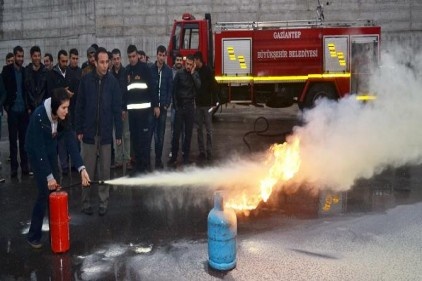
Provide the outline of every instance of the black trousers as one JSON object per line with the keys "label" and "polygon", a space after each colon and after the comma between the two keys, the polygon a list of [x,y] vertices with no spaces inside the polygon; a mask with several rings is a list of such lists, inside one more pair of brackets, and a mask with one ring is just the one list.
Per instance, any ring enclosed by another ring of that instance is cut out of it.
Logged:
{"label": "black trousers", "polygon": [[193,128],[195,115],[195,108],[193,102],[192,104],[188,103],[176,109],[174,129],[172,140],[172,158],[173,160],[177,159],[178,152],[179,148],[179,144],[180,136],[182,132],[183,126],[184,128],[185,137],[182,146],[183,156],[183,160],[186,165],[189,162],[190,150],[192,135]]}
{"label": "black trousers", "polygon": [[26,152],[24,148],[25,142],[25,136],[28,125],[29,120],[29,116],[26,111],[22,112],[14,112],[10,110],[8,113],[8,120],[9,140],[9,144],[11,163],[11,171],[13,172],[17,171],[19,165],[17,151],[18,153],[18,147],[17,143],[19,140],[19,147],[20,165],[23,172],[28,172],[28,161]]}
{"label": "black trousers", "polygon": [[152,109],[148,108],[149,109],[135,109],[129,110],[129,122],[130,138],[136,163],[135,167],[137,172],[142,173],[147,172],[150,167],[150,155],[151,129],[151,125],[153,114]]}

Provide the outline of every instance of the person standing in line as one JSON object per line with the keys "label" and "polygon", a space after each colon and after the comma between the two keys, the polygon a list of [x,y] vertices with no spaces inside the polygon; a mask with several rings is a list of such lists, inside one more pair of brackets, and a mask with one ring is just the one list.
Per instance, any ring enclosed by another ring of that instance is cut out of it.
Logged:
{"label": "person standing in line", "polygon": [[[194,55],[194,59],[201,81],[201,86],[197,93],[195,101],[196,103],[196,111],[195,120],[197,128],[197,137],[199,153],[199,162],[202,163],[207,160],[211,162],[213,158],[212,151],[212,136],[213,132],[212,127],[212,111],[216,105],[217,100],[215,92],[215,81],[213,73],[210,67],[203,62],[202,52],[198,51]],[[204,124],[206,129],[206,145],[205,147],[203,130]]]}
{"label": "person standing in line", "polygon": [[[91,59],[91,63],[89,57],[90,57],[88,54],[88,60],[82,63],[81,69],[83,70],[85,67],[91,64],[92,64],[92,60]],[[88,49],[89,51],[89,48],[93,48],[94,52],[95,55],[95,53],[98,49],[99,48],[97,44],[95,43],[93,43],[93,45],[92,43]],[[94,67],[95,65],[95,58],[94,60]]]}
{"label": "person standing in line", "polygon": [[150,70],[146,63],[139,61],[136,45],[129,45],[127,49],[129,64],[126,68],[128,82],[127,91],[124,100],[124,106],[129,115],[129,127],[132,147],[134,151],[135,161],[135,169],[131,174],[132,177],[139,173],[146,173],[150,168],[150,152],[151,130],[150,126],[152,117],[159,118],[160,114],[160,109],[158,105],[158,95],[153,90],[153,84]]}
{"label": "person standing in line", "polygon": [[176,165],[179,147],[179,141],[182,128],[184,124],[185,137],[182,148],[184,165],[188,165],[190,160],[190,150],[195,112],[195,99],[197,92],[201,86],[201,81],[195,65],[193,55],[188,55],[185,64],[185,68],[177,72],[174,79],[173,90],[173,104],[176,110],[175,121],[175,127],[172,139],[172,156],[168,162],[168,166],[173,167]]}
{"label": "person standing in line", "polygon": [[[113,131],[113,140],[111,144],[111,164],[110,168],[113,168],[115,164],[115,155],[116,151],[115,140],[114,128]],[[108,71],[111,72],[111,69],[113,65],[112,58],[112,53],[109,51],[107,51],[108,55]]]}
{"label": "person standing in line", "polygon": [[147,63],[147,58],[146,53],[142,50],[138,50],[137,52],[139,61],[146,63]]}
{"label": "person standing in line", "polygon": [[31,224],[27,236],[27,242],[34,248],[41,248],[42,228],[43,220],[48,203],[48,199],[49,193],[59,188],[58,180],[59,178],[59,171],[56,147],[59,134],[64,139],[75,162],[81,177],[82,186],[89,186],[90,179],[77,149],[76,141],[71,132],[68,116],[68,110],[70,99],[67,92],[64,88],[56,88],[52,93],[52,97],[45,100],[40,106],[36,108],[31,117],[27,132],[25,147],[30,163],[33,168],[38,191],[38,195],[33,208],[31,219]]}
{"label": "person standing in line", "polygon": [[87,63],[82,66],[82,76],[83,76],[91,72],[95,69],[96,65],[95,57],[96,51],[96,49],[92,46],[87,49]]}
{"label": "person standing in line", "polygon": [[155,169],[163,169],[162,156],[166,125],[167,111],[170,106],[173,87],[173,77],[171,68],[165,64],[166,58],[166,48],[160,44],[157,49],[157,59],[155,63],[150,66],[154,88],[154,92],[158,94],[160,112],[159,116],[152,119],[151,134],[151,142],[153,136],[155,143],[154,147],[155,149]]}
{"label": "person standing in line", "polygon": [[[122,121],[121,117],[122,107],[122,98],[118,81],[113,76],[108,70],[108,54],[105,48],[99,47],[95,55],[96,66],[95,70],[83,76],[80,82],[79,93],[76,109],[76,130],[78,138],[82,143],[82,157],[86,166],[88,173],[94,177],[98,171],[98,180],[104,181],[110,179],[111,151],[111,144],[113,140],[113,125],[115,129],[116,139],[116,145],[121,145],[122,129]],[[107,212],[109,197],[109,185],[98,185],[99,207],[98,214],[103,217]],[[91,204],[91,189],[84,189],[82,192],[82,212],[88,215],[93,215],[93,210]]]}
{"label": "person standing in line", "polygon": [[14,62],[14,57],[13,53],[9,52],[9,54],[8,52],[5,59],[6,65],[8,65],[13,64]]}
{"label": "person standing in line", "polygon": [[[27,100],[26,103],[28,107],[28,114],[31,115],[34,110],[41,104],[42,104],[45,99],[49,97],[47,89],[48,71],[44,67],[44,66],[41,62],[41,51],[39,46],[34,46],[30,48],[31,63],[24,68],[25,74],[25,80],[24,82]],[[28,166],[30,173],[32,173],[31,165]]]}
{"label": "person standing in line", "polygon": [[30,50],[31,62],[25,69],[25,87],[27,94],[28,101],[27,102],[31,113],[46,99],[49,97],[47,90],[47,84],[48,74],[47,70],[41,62],[41,51],[39,46],[33,46]]}
{"label": "person standing in line", "polygon": [[7,65],[3,67],[2,76],[7,95],[4,104],[4,108],[8,115],[9,145],[11,161],[11,178],[17,178],[17,170],[19,165],[18,160],[18,147],[17,143],[19,139],[19,148],[20,164],[22,175],[32,175],[32,172],[29,171],[27,155],[24,149],[25,139],[25,135],[29,120],[29,110],[24,83],[25,79],[25,72],[23,67],[24,55],[24,49],[20,46],[16,46],[13,51],[15,59],[13,64]]}
{"label": "person standing in line", "polygon": [[[4,85],[3,80],[4,79],[0,78],[0,137],[1,139],[1,135],[2,129],[1,128],[3,112],[3,104],[6,98],[6,91]],[[5,182],[5,178],[2,176],[0,176],[0,183],[4,183]],[[0,168],[2,164],[0,161]]]}
{"label": "person standing in line", "polygon": [[[81,150],[81,145],[79,141],[76,136],[76,116],[75,118],[76,112],[76,103],[78,96],[79,85],[82,74],[82,69],[78,66],[79,58],[79,54],[77,48],[73,48],[69,50],[69,64],[67,70],[70,72],[71,78],[69,89],[73,94],[70,100],[69,111],[69,118],[71,123],[72,129],[73,134],[77,142],[79,151]],[[71,170],[75,171],[76,168],[72,160],[71,166]],[[68,157],[64,160],[68,163]],[[68,151],[67,156],[71,155]]]}
{"label": "person standing in line", "polygon": [[172,72],[173,80],[176,75],[177,72],[183,68],[183,56],[180,54],[178,53],[175,55],[174,62],[172,69]]}
{"label": "person standing in line", "polygon": [[145,51],[141,50],[138,50],[138,55],[139,61],[144,62],[150,67],[154,64],[149,61],[149,56],[146,55]]}
{"label": "person standing in line", "polygon": [[[68,69],[71,73],[72,71],[72,78],[76,79],[79,82],[78,80],[80,80],[81,76],[82,69],[79,66],[79,53],[77,49],[75,48],[73,48],[69,50],[69,62]],[[78,85],[77,85],[72,86],[78,88],[75,86],[80,86]]]}
{"label": "person standing in line", "polygon": [[70,97],[73,97],[74,93],[70,88],[72,80],[72,73],[68,69],[68,64],[69,60],[67,51],[62,49],[58,52],[57,59],[58,57],[58,62],[52,69],[49,73],[47,84],[48,95],[51,96],[53,90],[57,88],[65,88],[68,93]]}
{"label": "person standing in line", "polygon": [[54,66],[53,57],[50,53],[45,53],[43,61],[44,63],[45,68],[49,71],[53,69]]}
{"label": "person standing in line", "polygon": [[[122,167],[125,162],[128,165],[127,168],[132,168],[128,167],[130,164],[130,140],[129,123],[127,113],[122,104],[122,145],[116,147],[115,162],[114,168],[118,168]],[[127,90],[127,78],[126,71],[121,62],[121,54],[120,50],[116,48],[112,50],[112,58],[113,66],[111,72],[116,79],[118,80],[122,96],[122,100],[124,95]]]}
{"label": "person standing in line", "polygon": [[[48,72],[49,76],[47,84],[48,91],[48,95],[51,96],[53,90],[57,88],[65,88],[70,98],[73,98],[74,94],[74,89],[71,89],[72,81],[73,80],[71,71],[69,71],[68,66],[68,53],[64,50],[60,50],[57,57],[59,62],[54,66],[52,70]],[[69,157],[68,152],[65,145],[64,140],[58,138],[58,152],[61,166],[62,174],[67,176],[69,173]]]}
{"label": "person standing in line", "polygon": [[[172,68],[173,80],[178,70],[182,69],[183,67],[183,56],[178,53],[174,56],[174,63]],[[171,124],[171,136],[173,136],[174,130],[175,113],[175,109],[173,104],[173,100],[172,99],[171,112],[171,120],[170,118]],[[184,140],[184,128],[182,128],[182,144]],[[169,156],[170,159],[172,157],[172,153],[170,149]]]}
{"label": "person standing in line", "polygon": [[[8,52],[5,58],[5,61],[6,65],[9,65],[14,63],[14,57],[13,53],[9,52],[9,54]],[[1,108],[1,116],[3,116],[3,105]],[[11,159],[10,155],[9,154],[8,160],[10,163]],[[0,162],[0,167],[2,164],[0,160]],[[4,83],[3,86],[4,88]],[[3,84],[3,81],[2,82]]]}
{"label": "person standing in line", "polygon": [[79,56],[78,51],[76,48],[72,48],[69,52],[69,64],[67,69],[70,73],[71,77],[70,85],[69,86],[69,90],[74,93],[72,97],[71,97],[69,109],[69,115],[72,126],[72,127],[75,131],[75,111],[78,94],[79,85],[82,74],[82,70],[79,66],[78,64],[79,60]]}

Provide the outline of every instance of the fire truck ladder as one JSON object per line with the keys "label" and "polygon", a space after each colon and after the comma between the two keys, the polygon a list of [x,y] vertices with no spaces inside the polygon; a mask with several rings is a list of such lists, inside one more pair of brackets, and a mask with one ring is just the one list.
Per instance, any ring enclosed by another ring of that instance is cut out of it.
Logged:
{"label": "fire truck ladder", "polygon": [[220,31],[227,30],[253,30],[276,29],[303,28],[328,27],[340,27],[363,26],[375,26],[375,22],[373,20],[363,19],[359,19],[354,21],[350,21],[332,22],[316,20],[302,20],[280,21],[268,21],[258,22],[254,21],[242,22],[217,22],[215,25],[215,29]]}

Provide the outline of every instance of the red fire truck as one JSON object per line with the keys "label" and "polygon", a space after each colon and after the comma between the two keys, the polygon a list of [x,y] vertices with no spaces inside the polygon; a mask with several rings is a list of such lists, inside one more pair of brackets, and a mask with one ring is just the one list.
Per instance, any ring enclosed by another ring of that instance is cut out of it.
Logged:
{"label": "red fire truck", "polygon": [[356,94],[359,99],[369,99],[367,84],[367,78],[372,67],[378,64],[379,56],[380,28],[371,21],[343,22],[326,22],[322,20],[254,22],[218,22],[212,27],[210,14],[206,14],[204,19],[197,20],[190,14],[184,14],[181,20],[175,20],[168,49],[168,63],[171,67],[176,53],[186,56],[200,50],[207,64],[214,67],[215,77],[227,102],[249,102],[254,104],[265,103],[271,107],[285,107],[297,102],[300,108],[312,107],[317,99],[323,97],[337,99],[349,94]]}

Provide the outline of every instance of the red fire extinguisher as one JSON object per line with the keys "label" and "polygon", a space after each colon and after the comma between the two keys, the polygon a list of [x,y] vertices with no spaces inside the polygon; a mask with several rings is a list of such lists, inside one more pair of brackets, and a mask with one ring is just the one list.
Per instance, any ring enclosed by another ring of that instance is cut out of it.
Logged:
{"label": "red fire extinguisher", "polygon": [[69,223],[70,219],[68,211],[68,195],[65,191],[61,191],[57,190],[59,191],[52,192],[49,197],[50,224],[50,229],[51,245],[53,253],[62,253],[68,251],[70,246]]}

